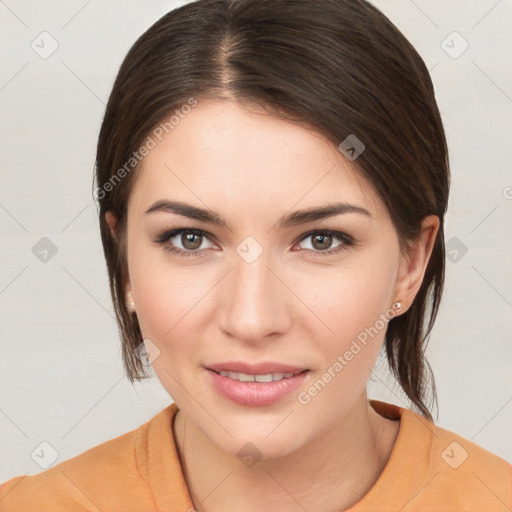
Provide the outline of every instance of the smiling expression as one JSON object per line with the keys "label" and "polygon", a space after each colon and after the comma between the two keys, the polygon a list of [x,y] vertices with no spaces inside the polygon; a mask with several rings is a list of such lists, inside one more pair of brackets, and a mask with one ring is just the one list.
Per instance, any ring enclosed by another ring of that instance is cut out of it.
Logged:
{"label": "smiling expression", "polygon": [[[363,393],[383,341],[386,329],[380,330],[306,406],[296,398],[324,374],[365,328],[371,327],[405,293],[406,271],[396,231],[384,205],[371,186],[332,144],[316,132],[258,111],[247,109],[232,101],[203,100],[142,160],[128,203],[127,246],[129,281],[142,334],[159,348],[160,354],[151,365],[162,384],[186,416],[220,447],[234,454],[248,439],[271,456],[286,454],[335,427]],[[248,405],[234,401],[220,391],[213,381],[221,377],[207,368],[229,362],[271,366],[244,366],[240,370],[275,370],[278,363],[306,371],[294,390],[267,404]]]}

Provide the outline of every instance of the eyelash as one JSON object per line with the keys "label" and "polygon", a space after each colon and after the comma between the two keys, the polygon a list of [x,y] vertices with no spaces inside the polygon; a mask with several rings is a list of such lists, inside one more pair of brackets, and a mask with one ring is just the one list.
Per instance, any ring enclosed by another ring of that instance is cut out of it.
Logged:
{"label": "eyelash", "polygon": [[[338,254],[347,249],[347,247],[356,245],[354,239],[345,233],[331,230],[314,230],[304,234],[297,242],[297,244],[314,235],[331,235],[343,244],[335,248],[322,251],[306,249],[314,257],[324,257],[335,254]],[[158,235],[153,241],[154,242],[161,245],[165,250],[182,257],[197,256],[201,256],[204,250],[186,251],[165,245],[170,239],[185,232],[189,233],[209,239],[208,234],[204,231],[191,228],[180,228],[166,231]]]}

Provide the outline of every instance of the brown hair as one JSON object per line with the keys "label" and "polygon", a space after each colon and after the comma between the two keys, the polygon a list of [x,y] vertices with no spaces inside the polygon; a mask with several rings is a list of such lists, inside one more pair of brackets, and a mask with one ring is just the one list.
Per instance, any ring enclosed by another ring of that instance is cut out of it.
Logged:
{"label": "brown hair", "polygon": [[[108,102],[97,145],[95,197],[99,200],[99,222],[113,300],[122,342],[123,362],[130,382],[146,377],[144,366],[134,353],[143,339],[136,315],[128,311],[125,301],[127,270],[125,246],[127,204],[139,158],[138,150],[163,120],[203,97],[228,98],[262,107],[271,114],[313,127],[337,146],[353,133],[364,143],[365,149],[354,163],[356,168],[373,186],[387,207],[403,247],[418,238],[422,219],[431,214],[439,216],[440,226],[421,287],[409,309],[389,322],[386,335],[385,348],[390,369],[415,407],[427,418],[432,419],[427,403],[428,398],[437,399],[431,369],[423,354],[440,304],[444,280],[445,258],[443,220],[447,208],[450,180],[446,140],[429,73],[422,59],[405,37],[379,10],[364,0],[198,0],[171,11],[156,22],[132,46],[121,65]],[[112,236],[104,214],[110,210],[117,218],[116,239]]]}

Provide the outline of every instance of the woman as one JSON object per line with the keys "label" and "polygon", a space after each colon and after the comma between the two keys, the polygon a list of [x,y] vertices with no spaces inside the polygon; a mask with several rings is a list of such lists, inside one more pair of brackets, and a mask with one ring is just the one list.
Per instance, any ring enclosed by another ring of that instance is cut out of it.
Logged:
{"label": "woman", "polygon": [[[444,222],[449,192],[448,149],[430,78],[423,61],[401,33],[378,10],[363,0],[200,0],[168,13],[141,36],[126,56],[111,93],[98,140],[95,193],[112,295],[121,333],[124,365],[131,381],[144,378],[150,365],[175,402],[136,430],[102,444],[34,476],[12,478],[0,490],[0,511],[29,510],[192,510],[212,512],[228,510],[402,511],[508,510],[511,506],[511,467],[506,461],[453,433],[434,425],[429,407],[436,395],[424,350],[440,304],[444,277]],[[366,384],[381,348],[385,349],[390,367],[411,402],[411,410],[367,398]]]}

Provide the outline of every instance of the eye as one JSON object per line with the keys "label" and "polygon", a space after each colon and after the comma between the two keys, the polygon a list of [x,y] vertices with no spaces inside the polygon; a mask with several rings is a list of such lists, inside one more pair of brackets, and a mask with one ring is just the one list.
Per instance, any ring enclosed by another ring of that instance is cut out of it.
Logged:
{"label": "eye", "polygon": [[[208,234],[200,230],[189,228],[179,228],[163,232],[152,241],[161,245],[168,251],[179,256],[201,256],[207,248],[201,249],[202,242],[209,239]],[[350,236],[341,232],[329,230],[316,230],[305,234],[299,239],[299,243],[308,239],[312,239],[312,249],[306,249],[313,257],[326,256],[339,253],[344,250],[349,246],[355,245],[354,239]],[[330,248],[334,240],[339,242],[337,246]],[[181,244],[183,248],[176,247],[176,243]]]}
{"label": "eye", "polygon": [[[203,239],[208,239],[207,235],[204,231],[188,228],[180,228],[164,232],[156,237],[153,241],[163,246],[169,252],[183,256],[197,256],[202,255],[205,249],[199,250],[202,244]],[[182,244],[183,249],[175,246],[176,243]]]}
{"label": "eye", "polygon": [[[321,257],[339,253],[347,249],[348,246],[356,245],[354,239],[350,236],[341,232],[329,230],[320,231],[319,229],[315,231],[312,231],[302,236],[300,242],[311,239],[312,243],[311,242],[312,249],[305,249],[315,257]],[[337,240],[339,244],[332,248],[333,240]]]}

